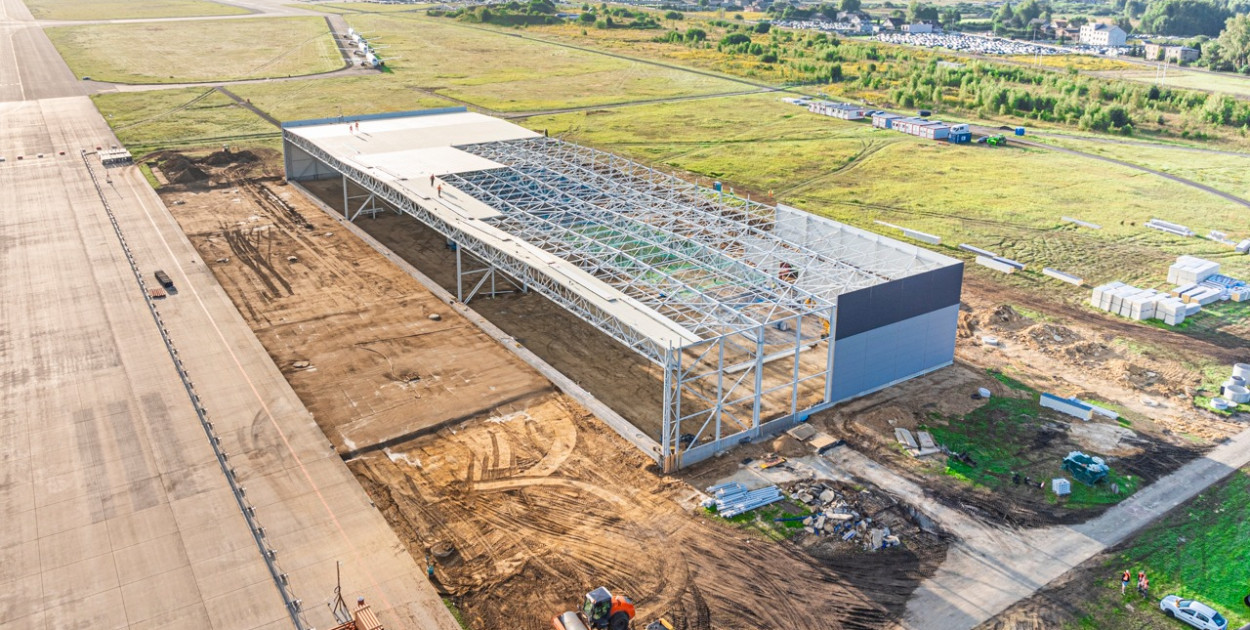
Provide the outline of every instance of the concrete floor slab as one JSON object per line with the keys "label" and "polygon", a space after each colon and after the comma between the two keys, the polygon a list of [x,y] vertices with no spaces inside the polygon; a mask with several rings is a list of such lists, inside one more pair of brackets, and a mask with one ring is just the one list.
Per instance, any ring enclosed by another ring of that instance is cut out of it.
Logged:
{"label": "concrete floor slab", "polygon": [[[156,307],[229,458],[228,465],[263,504],[256,517],[272,538],[290,542],[273,571],[289,562],[305,602],[323,601],[334,589],[333,561],[342,560],[346,596],[364,595],[389,628],[459,628],[417,566],[369,500],[137,168],[94,169],[104,182],[98,192],[79,150],[120,144],[20,0],[0,0],[0,28],[14,40],[13,51],[0,52],[0,142],[9,161],[0,164],[0,311],[5,349],[0,359],[0,551],[0,627],[109,629],[149,627],[241,630],[295,625],[198,417],[103,204],[107,200],[142,277],[164,268],[181,289]],[[308,606],[303,614],[307,627],[334,626],[325,607]],[[378,577],[407,576],[405,588],[383,587]],[[17,162],[16,155],[46,155]]]}
{"label": "concrete floor slab", "polygon": [[180,609],[167,612],[130,624],[130,628],[134,630],[200,630],[211,626],[211,622],[208,616],[207,611],[202,603],[198,602]]}
{"label": "concrete floor slab", "polygon": [[261,628],[269,626],[289,628],[290,623],[284,612],[266,605],[266,599],[254,589],[243,588],[205,601],[212,628]]}
{"label": "concrete floor slab", "polygon": [[96,630],[117,630],[127,627],[126,612],[121,602],[119,590],[113,588],[79,599],[51,604],[46,602],[45,624],[48,629],[89,628]]}
{"label": "concrete floor slab", "polygon": [[110,540],[114,548],[125,548],[179,531],[178,525],[172,510],[167,503],[150,508],[114,517],[106,521]]}
{"label": "concrete floor slab", "polygon": [[167,615],[202,602],[195,575],[189,566],[183,566],[167,572],[151,575],[142,579],[121,586],[121,599],[125,606],[128,622],[142,621],[163,615]]}
{"label": "concrete floor slab", "polygon": [[70,563],[60,567],[47,567],[42,570],[43,603],[50,609],[71,602],[84,599],[106,591],[115,590],[119,587],[115,563],[111,554],[105,553]]}
{"label": "concrete floor slab", "polygon": [[44,570],[59,568],[93,557],[110,553],[110,541],[106,522],[87,524],[40,538],[39,542],[39,565]]}
{"label": "concrete floor slab", "polygon": [[30,541],[0,546],[0,586],[30,576],[38,576],[40,569],[40,552],[38,539]]}
{"label": "concrete floor slab", "polygon": [[189,569],[190,563],[180,533],[174,533],[138,544],[113,551],[113,556],[116,563],[119,581],[123,586],[177,569]]}

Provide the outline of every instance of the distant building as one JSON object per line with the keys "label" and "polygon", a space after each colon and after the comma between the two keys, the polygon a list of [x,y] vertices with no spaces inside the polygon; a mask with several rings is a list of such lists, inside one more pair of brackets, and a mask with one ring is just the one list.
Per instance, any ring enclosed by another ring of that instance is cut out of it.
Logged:
{"label": "distant building", "polygon": [[894,130],[924,138],[935,140],[948,139],[951,127],[939,121],[931,121],[926,119],[913,117],[890,120],[890,127]]}
{"label": "distant building", "polygon": [[1155,61],[1169,61],[1179,63],[1196,61],[1200,56],[1200,51],[1186,46],[1161,44],[1147,41],[1144,45],[1144,52],[1146,60]]}
{"label": "distant building", "polygon": [[1026,26],[1029,31],[1038,35],[1044,38],[1049,38],[1053,36],[1054,30],[1051,23],[1039,17],[1031,19]]}
{"label": "distant building", "polygon": [[905,22],[902,18],[892,17],[888,17],[883,19],[880,25],[880,30],[885,31],[902,31]]}
{"label": "distant building", "polygon": [[910,34],[923,34],[941,32],[941,27],[930,21],[922,21],[911,24],[904,24],[902,28],[903,31]]}
{"label": "distant building", "polygon": [[905,118],[905,116],[898,114],[890,113],[882,111],[878,111],[871,115],[873,127],[885,129],[891,129],[894,121]]}
{"label": "distant building", "polygon": [[833,25],[833,29],[837,32],[853,35],[857,35],[868,34],[872,32],[874,26],[871,17],[862,12],[839,12],[836,20]]}
{"label": "distant building", "polygon": [[817,101],[809,104],[809,111],[815,113],[842,119],[847,120],[858,120],[866,117],[866,110],[863,106],[845,103],[837,103],[825,101]]}
{"label": "distant building", "polygon": [[1101,23],[1087,23],[1081,27],[1079,36],[1081,44],[1096,46],[1118,47],[1126,45],[1127,33],[1117,26]]}

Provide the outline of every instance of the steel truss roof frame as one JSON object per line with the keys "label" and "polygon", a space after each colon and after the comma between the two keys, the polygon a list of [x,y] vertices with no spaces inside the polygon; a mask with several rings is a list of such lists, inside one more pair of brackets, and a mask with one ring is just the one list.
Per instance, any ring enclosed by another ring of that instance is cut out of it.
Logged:
{"label": "steel truss roof frame", "polygon": [[[836,302],[836,295],[891,280],[873,267],[881,261],[882,244],[858,237],[840,245],[826,241],[833,252],[818,251],[775,235],[776,211],[768,206],[693,184],[615,155],[545,137],[457,147],[508,167],[451,176],[447,179],[503,214],[489,222],[555,255],[565,258],[707,339],[801,314],[822,311]],[[916,256],[890,249],[895,258],[919,260]],[[894,271],[905,275],[913,271],[906,266]],[[795,277],[783,278],[789,268]]]}
{"label": "steel truss roof frame", "polygon": [[577,292],[569,290],[547,275],[537,271],[531,262],[520,260],[489,245],[481,238],[456,226],[424,208],[391,185],[341,160],[300,136],[284,131],[285,141],[322,162],[342,175],[345,181],[350,180],[404,213],[413,217],[466,249],[482,261],[491,265],[515,279],[524,286],[537,291],[636,352],[661,365],[668,348],[659,346],[653,338],[628,325],[610,313],[604,311]]}

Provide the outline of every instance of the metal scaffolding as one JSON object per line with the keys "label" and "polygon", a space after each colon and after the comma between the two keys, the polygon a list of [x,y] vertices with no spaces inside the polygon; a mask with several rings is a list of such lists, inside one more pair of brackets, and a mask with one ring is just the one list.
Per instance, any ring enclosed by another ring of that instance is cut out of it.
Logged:
{"label": "metal scaffolding", "polygon": [[[349,179],[368,193],[360,211],[348,205],[349,219],[375,212],[377,200],[416,218],[456,244],[458,262],[462,252],[486,267],[458,273],[458,285],[477,273],[470,297],[502,272],[517,289],[537,291],[664,369],[664,413],[662,430],[651,453],[667,469],[679,468],[797,420],[804,413],[831,403],[837,296],[941,266],[915,248],[789,209],[770,206],[683,180],[613,154],[544,137],[454,146],[459,150],[490,160],[502,167],[441,175],[441,181],[495,211],[469,220],[443,207],[446,202],[417,194],[402,180],[390,181],[320,148],[317,143],[286,130],[285,144],[331,169],[312,168],[313,177],[342,174],[346,205]],[[625,302],[678,333],[665,343],[613,307],[622,305],[614,297],[596,294],[594,283],[569,282],[523,249],[508,248],[518,241],[572,265],[628,298]],[[808,219],[824,222],[813,228]]]}

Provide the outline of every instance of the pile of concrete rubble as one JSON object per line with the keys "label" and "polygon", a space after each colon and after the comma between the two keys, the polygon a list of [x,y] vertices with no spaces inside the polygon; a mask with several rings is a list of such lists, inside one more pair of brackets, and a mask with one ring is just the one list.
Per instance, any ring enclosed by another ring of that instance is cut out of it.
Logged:
{"label": "pile of concrete rubble", "polygon": [[[877,550],[902,544],[900,538],[892,533],[888,525],[873,520],[864,504],[871,494],[867,491],[857,492],[843,492],[821,481],[802,481],[793,483],[788,493],[792,499],[808,507],[813,512],[810,516],[789,518],[801,519],[806,533],[819,536],[836,536],[847,542],[857,541],[866,550]],[[892,502],[881,507],[887,508],[893,506]]]}

